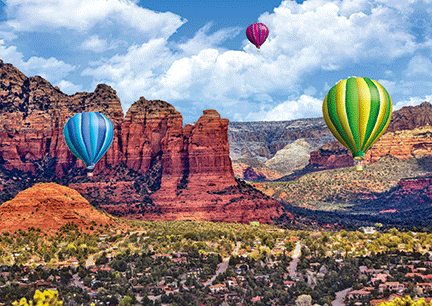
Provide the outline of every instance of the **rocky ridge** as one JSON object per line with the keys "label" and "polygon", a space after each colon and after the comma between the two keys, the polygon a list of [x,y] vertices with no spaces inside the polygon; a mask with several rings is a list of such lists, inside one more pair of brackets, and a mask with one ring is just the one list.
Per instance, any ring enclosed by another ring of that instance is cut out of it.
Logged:
{"label": "rocky ridge", "polygon": [[[332,142],[334,139],[324,122],[323,118],[311,118],[286,121],[252,122],[230,122],[228,132],[230,148],[230,155],[234,166],[235,176],[244,179],[255,180],[257,176],[254,174],[260,173],[263,175],[258,175],[259,180],[271,180],[279,178],[290,173],[296,168],[295,164],[307,164],[309,158],[309,154],[305,153],[304,147],[293,146],[290,150],[296,156],[297,162],[290,166],[286,165],[292,162],[288,160],[284,163],[279,156],[273,161],[268,161],[275,157],[276,153],[299,139],[303,139],[309,145],[308,152],[312,151],[325,144]],[[296,152],[294,147],[300,148],[300,152]],[[270,168],[265,165],[269,162]],[[258,162],[260,166],[256,168]],[[269,172],[270,176],[265,175]],[[289,154],[291,158],[293,154]]]}

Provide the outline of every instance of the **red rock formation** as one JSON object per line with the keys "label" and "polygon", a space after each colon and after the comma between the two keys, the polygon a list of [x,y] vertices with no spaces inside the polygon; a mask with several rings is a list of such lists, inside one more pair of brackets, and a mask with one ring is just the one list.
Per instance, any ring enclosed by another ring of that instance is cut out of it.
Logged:
{"label": "red rock formation", "polygon": [[[0,95],[2,99],[0,111],[0,185],[7,185],[9,190],[21,190],[33,181],[56,181],[75,188],[95,205],[115,213],[134,216],[134,218],[212,220],[247,222],[254,220],[269,222],[281,213],[281,207],[279,203],[249,189],[240,187],[234,177],[230,159],[227,133],[228,119],[222,119],[215,110],[206,110],[201,118],[193,125],[182,126],[182,115],[171,105],[162,101],[148,101],[142,97],[130,107],[124,119],[119,98],[111,87],[99,84],[93,93],[80,92],[70,96],[53,87],[41,77],[27,78],[11,65],[0,62]],[[112,120],[115,128],[113,144],[105,155],[96,165],[93,178],[86,178],[84,164],[71,154],[64,141],[62,132],[65,122],[76,113],[85,111],[99,111]],[[24,171],[13,175],[1,173],[2,169],[13,171]],[[15,195],[11,192],[4,196]]]}
{"label": "red rock formation", "polygon": [[269,181],[278,179],[282,177],[279,173],[270,169],[266,167],[255,167],[242,163],[238,162],[233,164],[233,170],[236,177],[246,180],[259,181]]}
{"label": "red rock formation", "polygon": [[406,130],[410,130],[427,125],[432,126],[432,104],[428,102],[424,102],[419,105],[415,106],[406,106],[392,113],[391,121],[385,133]]}
{"label": "red rock formation", "polygon": [[38,228],[45,232],[50,230],[55,231],[67,223],[74,223],[83,229],[91,226],[92,221],[103,225],[109,223],[113,223],[113,218],[105,214],[98,211],[90,205],[88,201],[81,196],[78,192],[70,188],[53,183],[39,183],[30,188],[20,192],[15,198],[0,205],[0,232],[5,231],[26,230],[31,227]]}
{"label": "red rock formation", "polygon": [[405,159],[420,156],[432,155],[432,126],[425,126],[420,128],[416,128],[412,130],[407,130],[385,133],[375,145],[369,149],[365,156],[365,161],[370,162],[376,162],[383,156],[388,154],[401,159]]}
{"label": "red rock formation", "polygon": [[353,166],[354,162],[352,157],[349,151],[342,145],[338,142],[332,142],[331,144],[325,145],[321,147],[316,151],[311,152],[309,164],[316,170],[333,169],[342,167],[346,167]]}

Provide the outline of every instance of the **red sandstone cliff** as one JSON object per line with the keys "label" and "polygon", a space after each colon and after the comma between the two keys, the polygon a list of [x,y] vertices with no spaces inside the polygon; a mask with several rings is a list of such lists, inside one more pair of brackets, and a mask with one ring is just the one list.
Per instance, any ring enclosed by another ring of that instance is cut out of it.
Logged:
{"label": "red sandstone cliff", "polygon": [[[227,133],[228,119],[222,119],[215,110],[206,110],[195,125],[182,126],[182,115],[171,105],[162,101],[148,101],[142,97],[132,105],[123,119],[123,111],[115,90],[106,85],[98,85],[93,93],[83,92],[68,96],[39,76],[28,78],[11,65],[0,62],[0,190],[4,191],[0,200],[7,200],[37,181],[56,181],[75,189],[85,196],[91,203],[110,212],[139,219],[169,220],[182,219],[247,222],[254,220],[270,222],[282,213],[281,205],[250,187],[242,186],[235,180],[230,159]],[[113,143],[107,153],[96,165],[93,178],[86,177],[83,163],[75,158],[65,144],[62,132],[66,120],[76,113],[85,111],[100,111],[113,121],[115,129]]]}

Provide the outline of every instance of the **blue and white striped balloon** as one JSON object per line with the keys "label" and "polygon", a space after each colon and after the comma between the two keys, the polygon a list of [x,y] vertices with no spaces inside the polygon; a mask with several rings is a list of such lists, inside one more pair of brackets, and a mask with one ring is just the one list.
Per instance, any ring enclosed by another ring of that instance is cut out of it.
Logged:
{"label": "blue and white striped balloon", "polygon": [[111,121],[104,115],[97,112],[85,112],[77,114],[68,120],[63,131],[66,143],[73,154],[84,162],[88,169],[93,169],[95,165],[107,151],[111,145],[113,138],[114,127]]}

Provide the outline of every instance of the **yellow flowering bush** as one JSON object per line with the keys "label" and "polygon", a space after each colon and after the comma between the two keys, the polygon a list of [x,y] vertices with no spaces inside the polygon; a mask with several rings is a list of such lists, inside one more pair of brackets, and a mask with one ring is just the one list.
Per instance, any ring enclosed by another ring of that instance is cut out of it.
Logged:
{"label": "yellow flowering bush", "polygon": [[32,301],[27,302],[26,298],[21,298],[19,302],[17,301],[13,302],[12,305],[15,306],[58,306],[63,305],[63,301],[59,301],[58,298],[58,292],[54,290],[46,290],[42,292],[38,290],[37,289],[34,295],[34,300]]}
{"label": "yellow flowering bush", "polygon": [[413,301],[410,296],[406,296],[401,299],[402,298],[397,298],[390,302],[385,302],[380,304],[380,306],[431,306],[432,304],[432,303],[429,303],[425,302],[424,298],[421,299],[417,301]]}

